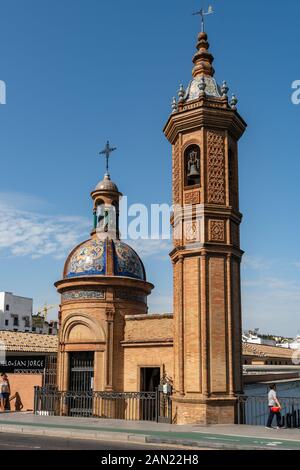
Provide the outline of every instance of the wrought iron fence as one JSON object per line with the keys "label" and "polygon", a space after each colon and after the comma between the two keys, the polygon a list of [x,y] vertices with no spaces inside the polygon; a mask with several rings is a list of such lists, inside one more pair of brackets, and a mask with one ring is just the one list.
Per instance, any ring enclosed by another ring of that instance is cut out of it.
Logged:
{"label": "wrought iron fence", "polygon": [[45,361],[45,367],[43,377],[43,386],[46,387],[52,387],[56,386],[57,372],[57,355],[49,355],[51,356],[46,356]]}
{"label": "wrought iron fence", "polygon": [[159,417],[159,407],[156,392],[81,392],[69,391],[65,392],[45,387],[35,387],[34,413],[42,415],[84,417],[94,417],[110,419],[138,420],[151,421],[158,421]]}
{"label": "wrought iron fence", "polygon": [[[266,425],[269,413],[268,400],[266,396],[240,396],[238,400],[238,405],[237,414],[238,424],[264,426]],[[300,428],[300,398],[290,397],[280,397],[280,403],[282,407],[281,411],[282,421],[282,425],[291,428]]]}

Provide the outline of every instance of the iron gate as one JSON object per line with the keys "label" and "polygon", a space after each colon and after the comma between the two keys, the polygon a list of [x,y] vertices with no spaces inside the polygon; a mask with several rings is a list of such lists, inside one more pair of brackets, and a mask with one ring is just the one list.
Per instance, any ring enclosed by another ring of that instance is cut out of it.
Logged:
{"label": "iron gate", "polygon": [[88,417],[93,415],[93,392],[94,370],[94,352],[75,352],[70,354],[70,374],[69,389],[71,393],[67,403],[68,411],[68,416],[79,417]]}
{"label": "iron gate", "polygon": [[156,421],[162,423],[172,423],[172,401],[171,397],[172,391],[172,387],[167,384],[163,385],[159,385],[156,391],[157,410],[157,414]]}

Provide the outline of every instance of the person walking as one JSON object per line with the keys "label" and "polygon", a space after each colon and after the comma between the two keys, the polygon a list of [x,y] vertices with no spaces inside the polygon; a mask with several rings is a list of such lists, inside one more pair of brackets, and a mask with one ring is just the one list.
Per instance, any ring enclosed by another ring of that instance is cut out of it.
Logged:
{"label": "person walking", "polygon": [[272,429],[272,424],[274,417],[275,416],[276,416],[277,424],[277,429],[279,429],[282,427],[281,422],[281,405],[278,399],[276,391],[276,386],[277,385],[274,384],[270,385],[270,390],[268,394],[268,398],[269,414],[268,421],[266,427],[266,428],[271,429]]}
{"label": "person walking", "polygon": [[7,375],[5,373],[1,373],[0,380],[0,409],[3,413],[7,408],[10,394],[10,386]]}

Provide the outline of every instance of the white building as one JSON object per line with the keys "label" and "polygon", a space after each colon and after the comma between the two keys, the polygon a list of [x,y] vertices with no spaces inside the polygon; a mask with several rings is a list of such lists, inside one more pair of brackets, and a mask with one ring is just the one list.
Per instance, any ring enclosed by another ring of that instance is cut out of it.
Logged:
{"label": "white building", "polygon": [[243,342],[251,344],[263,345],[272,346],[276,346],[276,341],[271,339],[267,339],[259,336],[257,334],[249,333],[246,334],[245,332],[242,336],[242,338]]}
{"label": "white building", "polygon": [[14,295],[9,292],[0,292],[0,331],[3,330],[19,332],[31,332],[41,334],[57,335],[58,331],[58,321],[54,320],[46,321],[46,316],[40,315],[33,315],[33,299]]}
{"label": "white building", "polygon": [[0,330],[5,330],[25,332],[32,332],[32,321],[33,299],[17,296],[9,292],[0,292]]}
{"label": "white building", "polygon": [[295,350],[299,350],[300,348],[300,335],[296,335],[298,336],[292,341],[287,341],[280,343],[277,344],[277,347],[285,348]]}

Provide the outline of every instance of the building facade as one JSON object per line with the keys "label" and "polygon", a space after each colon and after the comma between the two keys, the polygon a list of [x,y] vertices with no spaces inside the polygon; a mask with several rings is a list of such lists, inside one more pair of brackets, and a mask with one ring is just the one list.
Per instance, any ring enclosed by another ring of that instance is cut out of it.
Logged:
{"label": "building facade", "polygon": [[34,408],[34,387],[41,386],[55,385],[56,381],[56,369],[58,342],[57,336],[53,335],[48,335],[9,331],[0,331],[0,373],[5,372],[8,376],[10,384],[11,392],[9,399],[8,409],[12,411],[32,411]]}
{"label": "building facade", "polygon": [[9,292],[0,292],[0,331],[27,332],[41,334],[57,335],[58,331],[58,321],[54,320],[46,321],[45,315],[38,314],[33,316],[33,299],[15,295]]}
{"label": "building facade", "polygon": [[130,247],[120,240],[118,222],[120,192],[107,173],[92,193],[94,222],[91,238],[74,249],[66,261],[62,279],[55,284],[61,297],[58,368],[58,383],[60,390],[79,390],[83,383],[78,376],[78,364],[93,371],[85,387],[87,391],[135,392],[153,390],[164,380],[172,384],[173,423],[231,423],[235,422],[236,398],[243,391],[242,370],[240,264],[243,253],[240,248],[239,228],[242,218],[239,208],[238,171],[238,142],[247,126],[237,111],[237,101],[234,96],[229,101],[227,84],[219,86],[214,78],[213,57],[210,53],[206,33],[201,33],[198,38],[197,51],[194,57],[193,77],[187,89],[181,86],[178,103],[174,98],[172,113],[164,129],[164,133],[172,146],[174,215],[171,220],[174,234],[174,246],[170,255],[174,272],[174,315],[148,315],[147,298],[154,286],[147,281],[143,265],[139,257]]}
{"label": "building facade", "polygon": [[32,330],[32,318],[33,300],[30,298],[28,298],[17,296],[9,292],[0,292],[0,330],[8,330],[12,331],[29,332]]}

